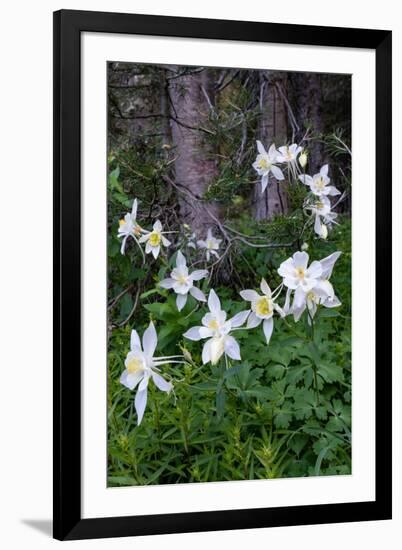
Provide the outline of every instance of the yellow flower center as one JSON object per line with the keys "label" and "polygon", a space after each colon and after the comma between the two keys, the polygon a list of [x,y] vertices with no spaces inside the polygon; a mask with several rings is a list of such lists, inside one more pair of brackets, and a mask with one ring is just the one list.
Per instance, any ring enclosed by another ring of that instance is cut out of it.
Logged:
{"label": "yellow flower center", "polygon": [[296,275],[299,279],[303,280],[305,276],[305,272],[304,268],[300,267],[297,267],[296,270]]}
{"label": "yellow flower center", "polygon": [[160,233],[156,232],[152,232],[150,235],[149,240],[150,244],[155,247],[159,245],[161,240],[161,236]]}
{"label": "yellow flower center", "polygon": [[313,302],[317,301],[317,298],[314,292],[313,291],[309,291],[311,292],[308,292],[307,296],[307,300],[311,302]]}
{"label": "yellow flower center", "polygon": [[270,163],[268,162],[266,158],[261,158],[258,163],[258,167],[261,169],[265,170],[269,168],[270,167]]}
{"label": "yellow flower center", "polygon": [[177,281],[181,284],[186,284],[187,282],[187,277],[183,275],[179,275],[181,276],[178,276]]}
{"label": "yellow flower center", "polygon": [[144,370],[143,366],[143,362],[140,358],[134,357],[128,363],[126,368],[129,373],[130,374],[134,374]]}
{"label": "yellow flower center", "polygon": [[216,319],[213,319],[209,322],[208,327],[209,328],[215,330],[217,330],[219,327],[218,323]]}
{"label": "yellow flower center", "polygon": [[324,181],[322,177],[320,177],[317,181],[316,185],[319,190],[323,190],[323,189],[325,185]]}
{"label": "yellow flower center", "polygon": [[316,204],[316,209],[321,210],[324,208],[324,204],[320,201],[319,200]]}
{"label": "yellow flower center", "polygon": [[124,225],[125,224],[125,220],[124,219],[120,219],[119,221],[119,225],[120,227]]}
{"label": "yellow flower center", "polygon": [[256,304],[255,309],[256,314],[261,316],[271,314],[272,312],[272,300],[265,296],[260,298],[259,299]]}
{"label": "yellow flower center", "polygon": [[211,248],[212,250],[214,246],[214,242],[212,240],[208,240],[207,243],[207,248],[211,250]]}
{"label": "yellow flower center", "polygon": [[292,153],[289,148],[287,148],[285,158],[290,161],[291,159],[292,161],[293,157]]}

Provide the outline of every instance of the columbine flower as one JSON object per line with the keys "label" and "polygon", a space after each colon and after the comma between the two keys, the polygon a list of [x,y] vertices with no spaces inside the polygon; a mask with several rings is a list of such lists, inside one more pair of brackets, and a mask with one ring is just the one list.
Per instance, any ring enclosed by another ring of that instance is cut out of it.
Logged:
{"label": "columbine flower", "polygon": [[162,223],[158,220],[154,223],[152,232],[148,232],[140,238],[139,242],[142,243],[146,242],[145,254],[152,253],[155,259],[158,257],[162,243],[166,247],[170,246],[171,242],[165,237],[162,230]]}
{"label": "columbine flower", "polygon": [[283,277],[283,284],[290,289],[295,291],[294,302],[297,308],[303,301],[306,293],[316,286],[317,281],[322,275],[322,271],[323,271],[321,263],[317,261],[313,261],[309,267],[307,267],[309,259],[308,252],[295,252],[292,257],[283,262],[278,269],[278,273]]}
{"label": "columbine flower", "polygon": [[320,261],[322,269],[321,277],[317,280],[315,285],[312,289],[305,293],[301,300],[297,303],[294,302],[289,312],[293,313],[295,321],[298,321],[307,307],[310,317],[313,318],[316,313],[318,305],[322,305],[329,308],[337,307],[342,304],[336,295],[333,287],[329,280],[331,276],[333,269],[335,263],[341,254],[341,252],[336,252]]}
{"label": "columbine flower", "polygon": [[314,228],[315,233],[324,239],[326,239],[328,234],[328,227],[331,227],[337,217],[337,213],[331,212],[331,205],[330,201],[327,196],[323,195],[311,204],[304,207],[309,210],[315,215],[315,219]]}
{"label": "columbine flower", "polygon": [[317,196],[329,195],[334,196],[340,194],[340,191],[333,186],[329,185],[330,179],[327,174],[328,174],[328,165],[324,165],[321,169],[319,173],[314,175],[313,177],[304,174],[299,176],[299,180],[303,183],[308,186],[313,194]]}
{"label": "columbine flower", "polygon": [[296,144],[291,144],[293,145],[279,147],[278,151],[277,162],[290,163],[295,163],[298,154],[302,151],[302,147],[301,147]]}
{"label": "columbine flower", "polygon": [[120,251],[124,256],[125,252],[125,247],[128,237],[131,237],[138,243],[137,237],[139,237],[142,230],[140,226],[136,220],[137,214],[138,202],[136,198],[134,200],[131,213],[126,214],[123,219],[119,220],[118,238],[123,238]]}
{"label": "columbine flower", "polygon": [[230,335],[230,332],[244,324],[249,314],[249,311],[244,311],[237,314],[231,319],[226,322],[226,312],[221,309],[220,300],[212,288],[208,298],[208,305],[210,312],[202,318],[202,326],[191,327],[184,335],[187,339],[197,341],[203,339],[208,339],[203,347],[202,356],[203,365],[210,362],[214,365],[219,361],[220,357],[224,354],[233,359],[237,360],[241,359],[239,346],[234,337]]}
{"label": "columbine flower", "polygon": [[268,345],[269,343],[273,329],[273,315],[276,310],[282,317],[285,315],[283,311],[275,301],[270,288],[265,279],[263,278],[260,285],[263,295],[261,296],[254,290],[244,290],[239,293],[244,300],[251,302],[251,312],[247,321],[247,328],[253,328],[258,326],[263,322],[263,331]]}
{"label": "columbine flower", "polygon": [[280,168],[278,168],[275,164],[277,161],[278,152],[274,144],[272,144],[267,153],[261,142],[257,140],[257,145],[258,153],[256,160],[253,164],[253,168],[257,171],[258,175],[262,176],[261,183],[263,194],[267,186],[270,171],[277,180],[283,180],[284,176]]}
{"label": "columbine flower", "polygon": [[222,239],[216,239],[212,234],[211,228],[209,228],[207,232],[207,236],[206,240],[198,240],[197,243],[198,247],[206,250],[206,258],[208,262],[210,259],[210,255],[213,255],[219,258],[219,254],[215,251],[219,250],[220,244],[222,241]]}
{"label": "columbine flower", "polygon": [[142,347],[138,333],[133,329],[131,333],[130,350],[125,360],[125,369],[120,378],[120,382],[129,389],[134,390],[138,385],[138,388],[135,399],[135,406],[137,414],[137,425],[141,423],[147,403],[147,390],[149,381],[152,377],[153,382],[161,391],[170,392],[173,386],[160,375],[158,367],[164,364],[175,363],[184,363],[184,361],[179,361],[176,359],[183,356],[175,356],[154,358],[154,354],[157,344],[157,336],[155,328],[151,321],[149,325],[144,332],[142,340]]}
{"label": "columbine flower", "polygon": [[206,277],[209,271],[205,270],[196,270],[189,274],[185,256],[178,250],[176,261],[176,266],[171,273],[171,278],[166,278],[159,283],[161,287],[168,289],[173,289],[177,295],[176,302],[178,310],[181,311],[187,302],[188,292],[198,301],[206,302],[206,298],[203,292],[199,288],[195,287],[193,283]]}

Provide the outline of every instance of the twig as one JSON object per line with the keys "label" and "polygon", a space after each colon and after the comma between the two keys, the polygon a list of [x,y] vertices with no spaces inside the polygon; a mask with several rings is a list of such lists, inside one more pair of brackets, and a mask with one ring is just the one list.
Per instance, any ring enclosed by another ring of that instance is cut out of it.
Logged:
{"label": "twig", "polygon": [[135,299],[134,304],[128,316],[125,320],[120,323],[119,323],[115,326],[121,327],[125,325],[130,319],[134,313],[138,304],[139,297],[140,295],[141,287],[139,287],[137,291]]}

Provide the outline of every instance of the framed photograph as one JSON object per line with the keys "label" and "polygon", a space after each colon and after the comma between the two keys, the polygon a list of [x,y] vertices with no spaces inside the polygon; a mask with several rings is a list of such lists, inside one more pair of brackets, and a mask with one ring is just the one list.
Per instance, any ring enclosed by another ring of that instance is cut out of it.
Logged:
{"label": "framed photograph", "polygon": [[61,10],[54,14],[54,534],[60,540],[387,519],[391,518],[391,31],[386,31]]}

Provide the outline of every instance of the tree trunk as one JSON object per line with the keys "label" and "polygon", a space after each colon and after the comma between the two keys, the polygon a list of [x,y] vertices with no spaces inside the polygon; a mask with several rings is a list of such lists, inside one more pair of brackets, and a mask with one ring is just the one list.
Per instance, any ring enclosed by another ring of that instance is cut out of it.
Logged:
{"label": "tree trunk", "polygon": [[[261,71],[259,76],[260,80],[260,114],[259,133],[260,139],[267,151],[272,142],[278,147],[286,143],[288,130],[287,125],[288,114],[287,113],[287,108],[280,90],[286,94],[287,82],[287,74],[268,71]],[[255,208],[255,216],[257,220],[270,219],[276,215],[286,213],[288,209],[288,205],[286,189],[286,184],[284,181],[278,182],[270,173],[269,181],[266,191],[262,194],[260,184],[256,185],[254,194]]]}
{"label": "tree trunk", "polygon": [[[215,224],[208,212],[219,218],[219,207],[213,203],[206,203],[201,200],[209,185],[218,175],[218,167],[214,147],[210,142],[210,135],[202,129],[206,127],[210,109],[213,109],[214,97],[210,70],[206,69],[200,72],[178,76],[169,79],[169,94],[171,102],[171,124],[173,143],[175,150],[175,177],[176,183],[182,190],[178,196],[182,221],[189,225],[199,238],[205,238],[207,229]],[[184,70],[177,67],[178,72]]]}
{"label": "tree trunk", "polygon": [[[295,116],[299,126],[296,136],[296,140],[300,142],[308,128],[312,129],[313,135],[322,134],[324,130],[324,124],[322,114],[322,105],[323,101],[322,90],[321,75],[317,73],[292,73],[290,77],[291,81],[294,100],[295,112]],[[315,139],[308,143],[309,158],[308,163],[307,172],[311,174],[317,173],[325,161],[324,145]]]}

